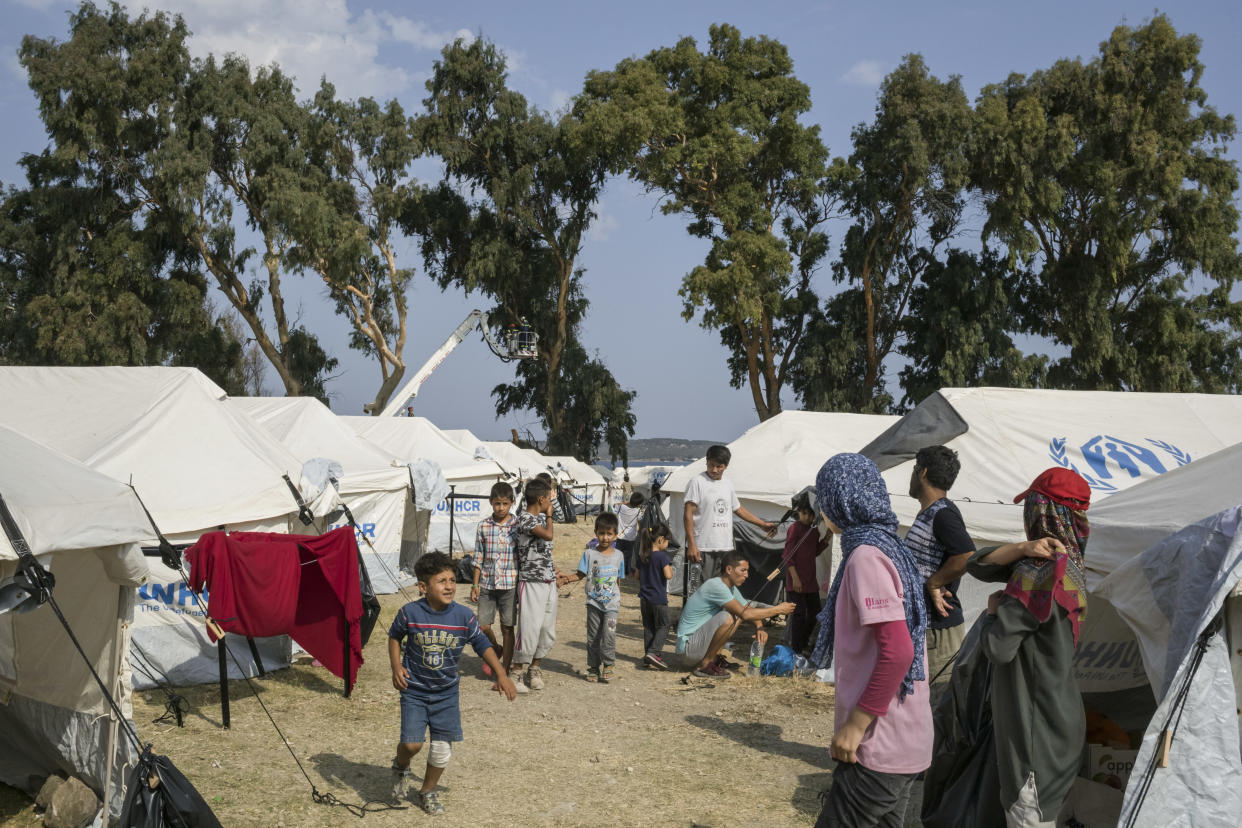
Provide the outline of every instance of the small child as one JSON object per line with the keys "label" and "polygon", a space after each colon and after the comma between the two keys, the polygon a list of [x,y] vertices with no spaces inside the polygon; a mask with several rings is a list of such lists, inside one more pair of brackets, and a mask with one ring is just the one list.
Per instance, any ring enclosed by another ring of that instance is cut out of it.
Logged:
{"label": "small child", "polygon": [[649,669],[660,670],[668,669],[661,654],[671,626],[671,620],[667,594],[667,583],[673,574],[673,568],[666,552],[671,539],[671,533],[668,526],[662,524],[641,530],[638,556],[640,586],[639,591],[641,616],[644,630],[644,661]]}
{"label": "small child", "polygon": [[623,554],[613,546],[617,538],[618,520],[614,513],[604,512],[597,517],[595,523],[596,547],[586,547],[578,564],[576,574],[564,578],[567,582],[589,578],[586,591],[587,631],[587,681],[607,683],[612,680],[614,668],[617,619],[620,607],[620,594],[619,579],[625,576],[625,566]]}
{"label": "small child", "polygon": [[400,739],[392,766],[394,780],[393,797],[405,796],[412,757],[419,752],[429,729],[431,738],[423,781],[416,801],[427,814],[442,814],[445,810],[436,788],[451,755],[450,742],[463,740],[460,715],[458,662],[467,641],[497,675],[499,688],[509,700],[515,699],[515,687],[503,670],[491,644],[479,628],[477,616],[466,607],[454,602],[456,590],[455,563],[449,556],[439,552],[422,555],[414,567],[424,598],[406,604],[398,611],[389,632],[388,648],[393,686],[400,692],[401,706]]}
{"label": "small child", "polygon": [[643,494],[634,492],[629,495],[628,503],[624,503],[618,506],[617,513],[619,524],[619,535],[616,545],[623,555],[626,563],[627,572],[633,576],[638,570],[635,554],[639,527],[644,511],[642,507],[644,500]]}
{"label": "small child", "polygon": [[552,504],[550,486],[538,477],[527,482],[525,490],[526,509],[517,516],[513,524],[512,535],[518,570],[518,622],[516,632],[516,650],[513,656],[513,671],[517,693],[524,694],[545,688],[540,663],[554,645],[557,608],[557,587],[565,577],[556,567],[553,558],[553,537]]}
{"label": "small child", "polygon": [[[476,604],[482,631],[499,652],[502,665],[507,673],[512,661],[516,620],[517,567],[514,559],[511,531],[514,520],[510,513],[515,498],[512,487],[506,482],[497,482],[491,489],[489,502],[493,510],[492,515],[480,522],[476,533],[475,560],[470,600]],[[491,625],[499,613],[502,639],[499,643]]]}
{"label": "small child", "polygon": [[795,605],[796,609],[789,619],[789,644],[795,653],[805,655],[812,629],[821,608],[818,580],[816,576],[816,559],[829,547],[831,534],[828,539],[820,538],[816,526],[816,516],[810,504],[809,495],[805,492],[794,498],[792,506],[796,514],[796,522],[789,527],[785,541],[784,554],[789,562],[786,577],[786,589],[788,600]]}
{"label": "small child", "polygon": [[553,477],[549,472],[542,472],[536,475],[536,479],[543,481],[549,486],[552,508],[550,516],[554,522],[562,523],[567,522],[567,516],[564,511],[559,494],[559,486]]}

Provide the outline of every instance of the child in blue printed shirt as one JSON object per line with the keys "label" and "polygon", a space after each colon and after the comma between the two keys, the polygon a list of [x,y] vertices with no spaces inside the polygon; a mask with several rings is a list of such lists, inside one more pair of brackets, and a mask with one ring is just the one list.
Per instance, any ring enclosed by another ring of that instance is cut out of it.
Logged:
{"label": "child in blue printed shirt", "polygon": [[450,742],[463,740],[460,718],[458,661],[467,641],[497,676],[499,688],[510,701],[516,697],[514,686],[502,667],[492,645],[480,629],[476,615],[465,606],[455,603],[456,583],[454,560],[442,553],[423,554],[414,567],[424,598],[403,605],[390,627],[388,646],[393,685],[401,693],[401,718],[400,739],[392,767],[394,779],[393,797],[398,799],[405,795],[411,759],[421,748],[429,730],[430,740],[425,776],[416,797],[421,808],[429,814],[445,813],[436,788],[450,757]]}
{"label": "child in blue printed shirt", "polygon": [[620,606],[620,593],[619,580],[625,576],[624,556],[614,545],[617,538],[619,522],[615,513],[604,512],[597,517],[595,522],[596,546],[586,548],[578,564],[576,575],[567,577],[569,581],[588,579],[586,590],[587,614],[587,681],[608,683],[613,677],[617,620]]}

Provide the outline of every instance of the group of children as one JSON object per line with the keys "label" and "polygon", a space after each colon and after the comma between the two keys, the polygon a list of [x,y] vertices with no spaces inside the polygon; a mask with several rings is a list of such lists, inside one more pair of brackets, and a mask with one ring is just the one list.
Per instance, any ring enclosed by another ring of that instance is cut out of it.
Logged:
{"label": "group of children", "polygon": [[[424,597],[401,608],[389,631],[389,653],[394,687],[401,692],[401,737],[393,763],[394,797],[405,796],[411,760],[430,733],[426,772],[415,800],[429,815],[445,812],[436,787],[450,756],[450,742],[461,740],[457,661],[468,643],[484,661],[484,671],[495,676],[494,688],[510,699],[545,688],[540,664],[555,642],[558,587],[586,580],[587,630],[587,682],[608,683],[614,679],[616,633],[621,594],[620,581],[627,573],[626,555],[617,545],[620,527],[617,515],[606,512],[595,518],[595,535],[572,573],[563,573],[554,562],[553,486],[543,475],[525,484],[524,508],[512,515],[515,495],[511,485],[496,482],[488,498],[493,512],[478,525],[470,600],[477,604],[477,615],[465,606],[454,602],[456,581],[454,560],[442,553],[428,553],[419,559],[414,570]],[[646,665],[652,669],[667,669],[661,654],[671,626],[666,585],[673,572],[666,551],[671,538],[667,526],[656,526],[637,533],[639,547],[633,561],[639,574]],[[492,626],[499,616],[499,638]]]}

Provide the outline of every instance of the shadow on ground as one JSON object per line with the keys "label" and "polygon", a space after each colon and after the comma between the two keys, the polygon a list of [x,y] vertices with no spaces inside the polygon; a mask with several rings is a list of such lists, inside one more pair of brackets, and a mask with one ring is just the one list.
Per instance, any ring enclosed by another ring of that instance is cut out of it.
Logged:
{"label": "shadow on ground", "polygon": [[[408,798],[398,801],[391,798],[393,781],[390,768],[373,764],[356,762],[334,753],[320,753],[310,757],[315,767],[315,772],[331,786],[349,788],[356,796],[358,801],[345,803],[357,817],[357,808],[365,806],[368,812],[386,810],[388,805],[394,810],[410,805]],[[412,774],[407,788],[412,791],[418,790],[425,768],[425,759],[421,750],[410,763]],[[451,785],[442,783],[438,787],[445,791],[451,791]]]}
{"label": "shadow on ground", "polygon": [[724,737],[757,750],[805,762],[812,765],[827,766],[831,760],[828,748],[804,744],[783,739],[781,727],[777,725],[751,722],[726,722],[714,716],[690,715],[685,717],[686,722],[698,728],[713,731]]}

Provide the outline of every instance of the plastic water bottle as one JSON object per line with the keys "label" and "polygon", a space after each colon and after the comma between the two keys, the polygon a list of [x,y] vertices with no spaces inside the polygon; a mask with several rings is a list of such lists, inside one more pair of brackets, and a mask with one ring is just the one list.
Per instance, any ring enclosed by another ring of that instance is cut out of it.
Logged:
{"label": "plastic water bottle", "polygon": [[749,654],[749,659],[747,671],[747,676],[759,676],[761,673],[761,664],[763,652],[763,646],[757,639],[752,642]]}

